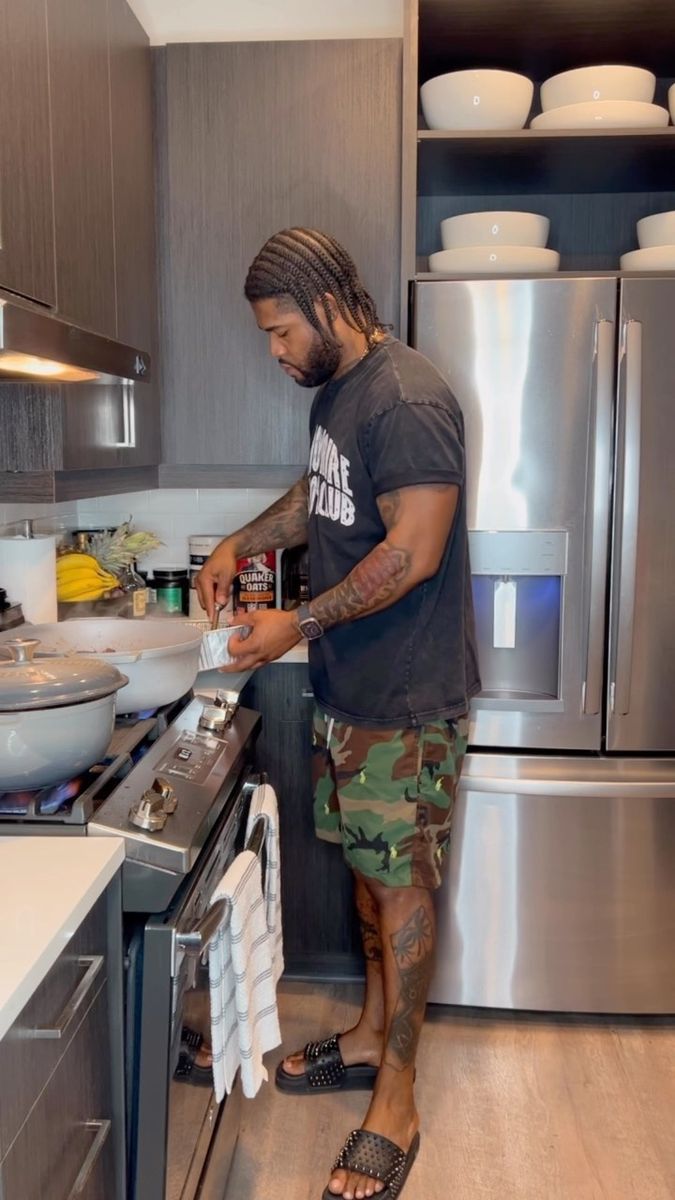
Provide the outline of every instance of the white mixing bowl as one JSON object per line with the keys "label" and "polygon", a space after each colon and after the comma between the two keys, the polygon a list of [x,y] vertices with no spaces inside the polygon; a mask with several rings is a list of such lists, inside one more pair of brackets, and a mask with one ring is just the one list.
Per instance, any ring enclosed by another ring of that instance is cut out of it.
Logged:
{"label": "white mixing bowl", "polygon": [[462,274],[480,275],[485,274],[534,273],[538,274],[558,271],[560,256],[556,251],[538,247],[493,245],[495,246],[477,246],[449,249],[434,253],[429,256],[429,269],[435,273]]}
{"label": "white mixing bowl", "polygon": [[491,69],[454,71],[431,79],[422,85],[420,93],[424,117],[429,128],[443,130],[499,130],[523,128],[530,110],[533,94],[533,84],[527,77],[513,72]]}
{"label": "white mixing bowl", "polygon": [[675,245],[675,210],[670,210],[643,218],[637,222],[637,231],[638,243],[641,248],[659,247],[669,245]]}
{"label": "white mixing bowl", "polygon": [[441,239],[444,250],[464,247],[498,245],[545,247],[548,238],[550,223],[548,218],[534,213],[514,211],[487,211],[462,214],[441,221]]}
{"label": "white mixing bowl", "polygon": [[562,72],[546,80],[541,86],[541,104],[544,111],[571,104],[595,101],[615,100],[651,103],[654,97],[656,80],[654,74],[642,68],[612,65],[599,65]]}

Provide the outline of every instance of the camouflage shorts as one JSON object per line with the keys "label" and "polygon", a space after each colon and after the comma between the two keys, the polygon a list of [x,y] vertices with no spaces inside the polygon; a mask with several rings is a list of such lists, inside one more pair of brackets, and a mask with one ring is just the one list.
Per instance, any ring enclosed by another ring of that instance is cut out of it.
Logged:
{"label": "camouflage shorts", "polygon": [[417,728],[386,730],[356,726],[334,720],[315,710],[313,733],[313,770],[315,827],[318,838],[342,843],[346,864],[364,875],[394,887],[419,886],[434,888],[440,885],[442,863],[449,846],[453,808],[467,742],[468,722],[463,718],[456,721],[440,720]]}

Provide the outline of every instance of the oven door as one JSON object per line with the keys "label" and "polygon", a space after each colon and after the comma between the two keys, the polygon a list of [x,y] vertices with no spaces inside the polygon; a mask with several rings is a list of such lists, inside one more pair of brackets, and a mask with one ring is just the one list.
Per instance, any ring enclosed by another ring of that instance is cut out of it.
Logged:
{"label": "oven door", "polygon": [[[246,777],[191,874],[177,894],[174,904],[163,914],[146,920],[142,935],[142,963],[136,967],[135,1005],[136,1023],[129,1144],[129,1191],[131,1200],[188,1200],[208,1195],[217,1176],[221,1197],[239,1129],[240,1092],[238,1087],[218,1105],[208,1075],[201,1085],[191,1076],[175,1072],[184,1049],[184,1029],[203,1037],[205,1044],[210,1044],[209,967],[203,963],[199,946],[208,944],[208,931],[202,940],[196,931],[208,921],[209,897],[243,844],[249,799],[260,778],[251,773]],[[208,1160],[208,1185],[203,1177]]]}

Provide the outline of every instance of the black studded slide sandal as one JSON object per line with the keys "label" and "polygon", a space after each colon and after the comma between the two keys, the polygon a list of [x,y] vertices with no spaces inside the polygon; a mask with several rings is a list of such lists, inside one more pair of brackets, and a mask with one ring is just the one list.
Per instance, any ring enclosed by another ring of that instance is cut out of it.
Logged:
{"label": "black studded slide sandal", "polygon": [[285,1070],[282,1062],[276,1067],[275,1082],[278,1089],[289,1094],[310,1094],[328,1091],[369,1090],[373,1087],[377,1074],[377,1067],[367,1064],[344,1065],[339,1046],[339,1035],[335,1034],[319,1042],[310,1042],[304,1048],[305,1070],[300,1074],[292,1074]]}
{"label": "black studded slide sandal", "polygon": [[[416,1134],[407,1153],[394,1143],[383,1136],[367,1130],[359,1129],[350,1133],[333,1166],[333,1171],[341,1169],[361,1174],[385,1184],[385,1188],[374,1196],[379,1200],[397,1200],[402,1191],[418,1152],[420,1143],[420,1134]],[[323,1193],[322,1200],[339,1200],[339,1196],[327,1187]]]}

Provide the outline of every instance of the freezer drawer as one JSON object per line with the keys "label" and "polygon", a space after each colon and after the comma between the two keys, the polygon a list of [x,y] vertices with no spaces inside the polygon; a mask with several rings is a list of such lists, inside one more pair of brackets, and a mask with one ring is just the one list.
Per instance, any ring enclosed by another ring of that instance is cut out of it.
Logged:
{"label": "freezer drawer", "polygon": [[448,871],[438,895],[438,958],[430,997],[433,1002],[512,1009],[612,1013],[675,1013],[675,763],[659,760],[512,757],[486,754],[468,756],[458,798]]}

